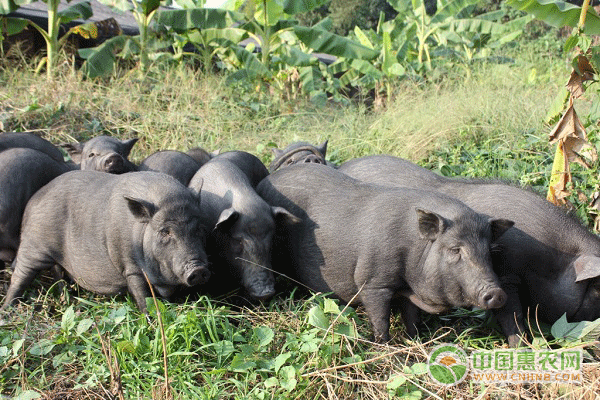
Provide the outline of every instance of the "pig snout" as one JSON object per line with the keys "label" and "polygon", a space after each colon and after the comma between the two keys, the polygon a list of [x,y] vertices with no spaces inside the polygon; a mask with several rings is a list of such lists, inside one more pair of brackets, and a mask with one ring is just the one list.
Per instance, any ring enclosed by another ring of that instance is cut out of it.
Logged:
{"label": "pig snout", "polygon": [[479,298],[479,306],[484,309],[494,309],[502,307],[505,303],[507,299],[506,293],[499,287],[493,288],[488,288],[481,291]]}
{"label": "pig snout", "polygon": [[313,154],[311,154],[304,159],[304,163],[311,163],[322,164],[322,160],[317,156]]}
{"label": "pig snout", "polygon": [[209,279],[211,275],[209,270],[205,264],[192,263],[187,266],[183,275],[183,280],[186,285],[191,287],[197,285],[206,283]]}
{"label": "pig snout", "polygon": [[256,300],[266,300],[270,298],[275,294],[274,279],[272,273],[264,270],[259,270],[247,268],[244,272],[245,278],[244,286],[251,297]]}
{"label": "pig snout", "polygon": [[270,298],[275,295],[275,290],[273,286],[272,285],[268,285],[261,288],[251,288],[249,291],[250,296],[255,299],[260,301],[267,300]]}
{"label": "pig snout", "polygon": [[122,171],[124,167],[124,165],[123,158],[119,155],[115,153],[108,155],[104,160],[102,165],[103,169],[109,172],[118,171]]}

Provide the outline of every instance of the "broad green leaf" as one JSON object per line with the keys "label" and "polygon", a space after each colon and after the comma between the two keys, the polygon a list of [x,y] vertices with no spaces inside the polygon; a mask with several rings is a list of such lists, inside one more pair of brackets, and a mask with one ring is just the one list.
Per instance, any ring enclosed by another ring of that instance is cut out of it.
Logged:
{"label": "broad green leaf", "polygon": [[568,53],[577,45],[578,41],[578,36],[576,35],[570,35],[565,42],[563,49],[564,53]]}
{"label": "broad green leaf", "polygon": [[380,53],[344,37],[325,31],[317,29],[300,26],[294,26],[293,29],[299,40],[307,46],[315,51],[341,57],[359,59],[372,59],[378,56]]}
{"label": "broad green leaf", "polygon": [[397,64],[392,48],[392,43],[391,38],[389,32],[384,31],[382,37],[383,35],[383,43],[382,47],[383,57],[382,70],[388,77],[391,73],[391,69],[394,64]]}
{"label": "broad green leaf", "polygon": [[12,345],[12,351],[13,357],[17,357],[20,353],[22,349],[23,345],[25,341],[24,339],[17,339],[19,340],[15,340]]}
{"label": "broad green leaf", "polygon": [[69,306],[65,311],[62,317],[61,323],[61,327],[62,331],[67,333],[71,331],[75,326],[75,315],[73,306]]}
{"label": "broad green leaf", "polygon": [[501,20],[506,14],[507,13],[503,10],[495,10],[497,11],[493,11],[477,15],[477,18],[486,20],[495,21],[497,22]]}
{"label": "broad green leaf", "polygon": [[230,366],[233,371],[238,372],[244,372],[250,369],[251,369],[255,368],[256,364],[254,361],[246,360],[243,355],[244,354],[238,353],[233,358]]}
{"label": "broad green leaf", "polygon": [[232,44],[237,46],[237,44],[247,37],[247,33],[244,30],[236,28],[226,28],[222,29],[218,28],[207,28],[198,32],[204,39],[206,44],[210,44],[210,43],[219,39],[224,39],[228,41]]}
{"label": "broad green leaf", "polygon": [[305,13],[313,10],[327,3],[330,0],[283,0],[283,11],[287,14],[292,15],[300,13]]}
{"label": "broad green leaf", "polygon": [[401,64],[397,63],[393,63],[389,68],[386,73],[389,76],[402,76],[406,75],[406,71],[404,67]]}
{"label": "broad green leaf", "polygon": [[381,71],[380,71],[369,62],[364,60],[353,60],[350,64],[351,67],[357,70],[363,74],[368,76],[375,80],[378,80],[384,77]]}
{"label": "broad green leaf", "polygon": [[33,400],[42,398],[41,394],[34,390],[27,390],[20,393],[16,396],[11,399],[13,400]]}
{"label": "broad green leaf", "polygon": [[160,0],[133,0],[136,1],[141,7],[142,13],[146,16],[148,16],[160,6]]}
{"label": "broad green leaf", "polygon": [[274,333],[272,329],[266,326],[261,326],[259,327],[253,328],[253,336],[257,343],[258,349],[264,348],[272,342],[274,338]]}
{"label": "broad green leaf", "polygon": [[600,318],[593,321],[584,321],[571,323],[567,322],[566,313],[551,326],[551,334],[558,339],[565,339],[573,341],[579,340],[584,341],[590,341],[597,340],[600,335]]}
{"label": "broad green leaf", "polygon": [[20,6],[13,1],[15,0],[0,0],[0,15],[3,15],[8,14],[18,9]]}
{"label": "broad green leaf", "polygon": [[323,310],[325,314],[332,314],[336,316],[340,313],[340,308],[338,304],[335,300],[329,298],[325,298],[324,301],[324,305]]}
{"label": "broad green leaf", "polygon": [[[581,11],[581,7],[576,6],[562,1],[548,0],[507,0],[507,4],[522,11],[532,14],[538,19],[552,26],[557,27],[567,26],[576,27],[578,24]],[[589,34],[596,35],[600,34],[600,19],[592,7],[589,7],[587,12],[584,33]]]}
{"label": "broad green leaf", "polygon": [[235,347],[231,341],[224,340],[216,343],[214,343],[213,348],[214,348],[217,355],[222,357],[226,357],[233,353],[235,351]]}
{"label": "broad green leaf", "polygon": [[431,19],[431,25],[443,22],[444,21],[449,18],[453,18],[466,8],[472,5],[479,4],[481,0],[453,0],[441,5],[438,9],[436,13]]}
{"label": "broad green leaf", "polygon": [[403,15],[413,8],[413,5],[411,0],[388,0],[388,3],[397,11],[398,11],[399,15]]}
{"label": "broad green leaf", "polygon": [[93,78],[106,75],[112,72],[114,66],[115,56],[114,54],[117,48],[121,48],[130,40],[127,36],[120,35],[106,41],[98,47],[89,49],[79,49],[78,52],[80,56],[86,60],[83,65],[82,68],[83,73],[89,78]]}
{"label": "broad green leaf", "polygon": [[321,307],[317,306],[313,306],[308,313],[308,323],[313,326],[319,328],[326,330],[329,328],[329,318],[326,316]]}
{"label": "broad green leaf", "polygon": [[273,370],[277,373],[280,369],[285,363],[292,355],[291,352],[287,352],[281,354],[277,356],[273,362]]}
{"label": "broad green leaf", "polygon": [[406,377],[403,375],[396,375],[388,380],[387,386],[386,386],[388,390],[390,390],[394,391],[405,384],[407,381]]}
{"label": "broad green leaf", "polygon": [[566,87],[560,87],[559,92],[553,101],[547,114],[545,120],[546,124],[555,124],[561,117],[566,105],[570,92]]}
{"label": "broad green leaf", "polygon": [[221,29],[230,27],[243,19],[243,15],[235,12],[219,9],[207,9],[204,8],[200,9],[168,10],[163,10],[158,13],[156,19],[156,24],[170,27],[175,31],[180,33],[185,32],[191,29],[205,29],[216,28]]}
{"label": "broad green leaf", "polygon": [[283,7],[278,1],[274,0],[265,0],[266,10],[264,6],[262,1],[256,1],[256,10],[254,14],[254,19],[260,24],[264,26],[272,26],[276,24],[279,20],[283,19],[284,15]]}
{"label": "broad green leaf", "polygon": [[314,25],[313,24],[312,28],[319,29],[327,31],[330,31],[333,27],[333,22],[330,16],[327,16],[327,17],[318,22]]}
{"label": "broad green leaf", "polygon": [[29,24],[29,20],[21,18],[5,17],[7,18],[0,18],[0,23],[6,23],[6,29],[7,29],[6,33],[8,36],[16,34],[20,32]]}
{"label": "broad green leaf", "polygon": [[[0,359],[8,358],[10,352],[7,346],[0,346]],[[7,360],[2,360],[5,361]]]}
{"label": "broad green leaf", "polygon": [[89,329],[93,324],[94,321],[90,318],[86,318],[86,319],[81,320],[77,326],[76,333],[77,335],[81,335],[85,332],[89,330]]}
{"label": "broad green leaf", "polygon": [[72,5],[65,9],[57,13],[61,23],[67,23],[73,20],[77,19],[81,19],[86,20],[91,17],[93,13],[90,2],[86,1]]}
{"label": "broad green leaf", "polygon": [[411,372],[415,375],[418,376],[428,373],[428,364],[424,363],[414,363],[410,368]]}
{"label": "broad green leaf", "polygon": [[364,32],[357,26],[355,26],[354,31],[354,32],[358,39],[361,45],[362,45],[371,49],[374,49],[374,46]]}
{"label": "broad green leaf", "polygon": [[279,380],[275,377],[270,377],[264,381],[264,384],[267,389],[273,387],[278,386],[279,384]]}
{"label": "broad green leaf", "polygon": [[280,381],[281,387],[285,389],[286,391],[290,392],[297,386],[296,373],[294,366],[284,366],[279,372]]}
{"label": "broad green leaf", "polygon": [[269,73],[269,69],[259,61],[255,54],[243,48],[233,46],[230,50],[234,53],[236,57],[245,68],[246,69],[253,74],[258,75],[266,75]]}
{"label": "broad green leaf", "polygon": [[135,354],[136,350],[136,348],[133,342],[129,340],[122,340],[116,343],[116,348],[121,352],[126,352],[131,354]]}
{"label": "broad green leaf", "polygon": [[40,356],[46,355],[52,351],[52,349],[57,345],[48,339],[41,339],[30,348],[29,353],[33,355]]}
{"label": "broad green leaf", "polygon": [[316,57],[310,55],[305,53],[296,47],[290,46],[283,46],[278,50],[278,54],[285,63],[290,66],[300,67],[304,67],[309,66],[317,60]]}
{"label": "broad green leaf", "polygon": [[[323,75],[318,67],[313,66],[311,67],[305,67],[299,69],[300,75],[300,82],[302,82],[302,92],[307,94],[315,91],[320,89],[323,81]],[[322,312],[320,308],[318,309]],[[325,317],[325,314],[322,315]]]}

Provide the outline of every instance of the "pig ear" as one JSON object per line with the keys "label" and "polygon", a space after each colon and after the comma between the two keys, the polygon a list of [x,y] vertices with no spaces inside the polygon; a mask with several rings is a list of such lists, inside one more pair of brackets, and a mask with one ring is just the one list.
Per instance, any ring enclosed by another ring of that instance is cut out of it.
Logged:
{"label": "pig ear", "polygon": [[419,231],[421,238],[425,239],[434,240],[445,230],[445,223],[443,217],[433,212],[428,211],[420,208],[415,208],[417,215],[418,219]]}
{"label": "pig ear", "polygon": [[286,223],[287,224],[296,224],[301,222],[302,220],[291,213],[284,208],[282,207],[273,206],[272,209],[273,214],[276,220],[276,222],[282,221]]}
{"label": "pig ear", "polygon": [[576,276],[575,282],[579,282],[585,280],[600,277],[600,257],[592,256],[580,256],[574,261],[574,265]]}
{"label": "pig ear", "polygon": [[328,141],[329,140],[325,140],[321,145],[317,147],[317,148],[324,158],[326,156]]}
{"label": "pig ear", "polygon": [[272,151],[275,157],[278,157],[282,155],[283,154],[283,150],[277,148],[273,148]]}
{"label": "pig ear", "polygon": [[227,231],[232,228],[233,224],[237,221],[240,215],[239,212],[232,208],[229,208],[222,211],[216,224],[214,229],[216,230]]}
{"label": "pig ear", "polygon": [[198,180],[191,182],[190,183],[189,189],[199,198],[200,198],[201,192],[202,186],[203,188],[204,179],[202,178],[198,179]]}
{"label": "pig ear", "polygon": [[74,163],[80,164],[81,162],[82,153],[83,149],[83,143],[62,143],[58,146],[62,148],[68,153]]}
{"label": "pig ear", "polygon": [[490,219],[489,222],[491,226],[492,236],[492,243],[496,242],[504,233],[514,225],[514,221],[503,219]]}
{"label": "pig ear", "polygon": [[122,142],[124,146],[123,156],[128,157],[132,149],[135,144],[139,139],[140,138],[133,138],[128,140],[122,141]]}
{"label": "pig ear", "polygon": [[127,200],[129,209],[134,216],[135,217],[143,222],[147,222],[151,220],[157,210],[156,206],[150,202],[137,198],[125,195],[123,197]]}

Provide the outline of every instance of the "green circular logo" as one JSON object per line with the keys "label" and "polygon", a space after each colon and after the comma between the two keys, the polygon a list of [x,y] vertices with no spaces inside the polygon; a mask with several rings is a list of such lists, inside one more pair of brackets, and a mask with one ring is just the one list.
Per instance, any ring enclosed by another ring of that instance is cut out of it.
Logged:
{"label": "green circular logo", "polygon": [[451,344],[443,344],[434,348],[428,359],[429,374],[436,382],[442,385],[449,386],[455,385],[463,381],[466,376],[468,371],[468,358],[465,352],[458,346]]}

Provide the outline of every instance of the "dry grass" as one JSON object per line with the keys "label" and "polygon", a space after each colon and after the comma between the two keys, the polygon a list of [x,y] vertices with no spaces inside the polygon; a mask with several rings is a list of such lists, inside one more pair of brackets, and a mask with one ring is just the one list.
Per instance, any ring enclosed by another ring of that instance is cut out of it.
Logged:
{"label": "dry grass", "polygon": [[[529,85],[521,82],[523,77],[507,80],[512,70],[505,66],[494,66],[467,81],[441,86],[424,86],[409,82],[397,88],[394,98],[384,110],[373,112],[360,104],[345,106],[332,104],[318,109],[301,99],[282,107],[278,99],[256,99],[225,86],[222,77],[206,75],[188,68],[173,68],[163,73],[156,72],[143,79],[127,75],[109,80],[85,81],[69,68],[62,68],[63,75],[51,83],[26,71],[5,68],[0,75],[0,129],[21,131],[28,130],[40,132],[54,142],[81,140],[100,134],[109,134],[125,138],[135,136],[143,138],[135,147],[132,157],[138,160],[159,149],[184,149],[200,146],[212,151],[237,149],[249,151],[268,161],[271,157],[269,145],[284,147],[291,142],[301,140],[317,143],[329,138],[329,151],[336,161],[369,154],[388,153],[416,160],[422,159],[432,150],[448,142],[484,137],[505,137],[510,140],[524,132],[536,132],[543,136],[545,128],[541,122],[555,91],[553,85]],[[506,77],[498,82],[496,76]]]}

